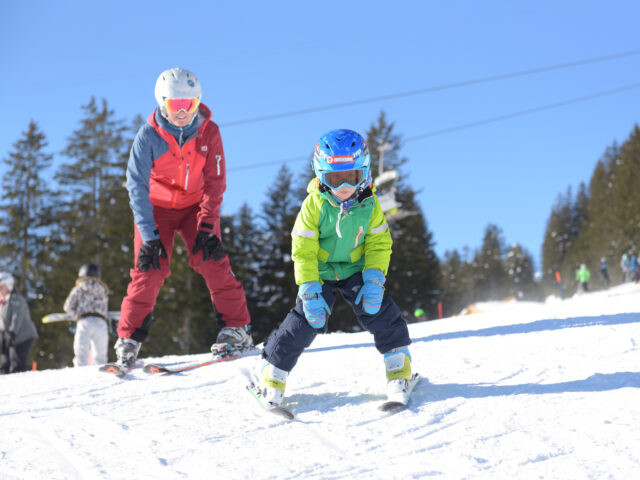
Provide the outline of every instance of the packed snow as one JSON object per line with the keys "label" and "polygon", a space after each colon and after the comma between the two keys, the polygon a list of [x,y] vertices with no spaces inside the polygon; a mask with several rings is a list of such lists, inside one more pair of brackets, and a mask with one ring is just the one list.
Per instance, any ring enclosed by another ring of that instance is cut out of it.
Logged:
{"label": "packed snow", "polygon": [[[368,333],[320,335],[302,357],[288,379],[285,404],[295,412],[297,418],[290,422],[264,412],[245,389],[247,372],[259,357],[247,357],[170,376],[150,376],[137,369],[124,381],[91,367],[30,372],[0,377],[0,479],[353,479],[439,478],[444,479],[640,479],[640,285],[627,284],[602,292],[586,294],[562,301],[552,297],[544,303],[512,302],[477,304],[473,314],[411,325],[413,368],[424,377],[414,391],[409,409],[389,415],[376,409],[386,396],[383,363]],[[208,358],[205,354],[153,359],[168,364],[190,363]]]}

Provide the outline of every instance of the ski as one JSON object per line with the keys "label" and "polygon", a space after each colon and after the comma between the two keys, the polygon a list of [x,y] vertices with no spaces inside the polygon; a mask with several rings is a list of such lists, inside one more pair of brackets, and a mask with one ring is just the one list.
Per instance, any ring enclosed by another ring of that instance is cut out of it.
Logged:
{"label": "ski", "polygon": [[135,368],[142,366],[142,363],[136,363],[135,365],[127,367],[115,362],[112,362],[101,365],[98,371],[112,374],[120,378],[124,378],[129,372]]}
{"label": "ski", "polygon": [[173,368],[154,363],[146,364],[143,368],[143,372],[150,374],[158,374],[167,375],[176,374],[187,371],[217,363],[233,360],[240,357],[237,355],[228,356],[219,358],[214,358],[204,362],[186,365],[179,367]]}
{"label": "ski", "polygon": [[254,345],[246,346],[239,347],[232,344],[226,343],[216,343],[211,346],[211,351],[215,359],[216,358],[223,358],[231,356],[244,356],[257,355],[262,353],[262,349]]}
{"label": "ski", "polygon": [[246,386],[247,391],[253,396],[262,408],[265,411],[285,419],[288,420],[294,420],[294,413],[290,410],[284,407],[279,406],[269,403],[270,402],[265,403],[262,401],[259,389],[253,382]]}
{"label": "ski", "polygon": [[[45,315],[42,319],[42,323],[45,324],[64,321],[74,321],[74,322],[78,319],[72,315],[65,313],[50,313],[52,314]],[[109,320],[117,322],[120,317],[120,311],[109,311],[107,315]]]}
{"label": "ski", "polygon": [[255,355],[262,353],[261,349],[254,346],[244,347],[237,347],[227,343],[218,343],[211,346],[213,357],[206,361],[175,367],[171,367],[156,363],[145,364],[143,371],[149,374],[157,374],[168,375],[180,373],[221,362],[233,360],[244,356]]}
{"label": "ski", "polygon": [[391,413],[403,410],[407,407],[412,393],[415,387],[418,383],[421,377],[418,373],[414,373],[411,379],[409,380],[407,389],[404,393],[404,401],[393,400],[389,400],[382,403],[378,408],[380,410],[384,412],[391,412]]}

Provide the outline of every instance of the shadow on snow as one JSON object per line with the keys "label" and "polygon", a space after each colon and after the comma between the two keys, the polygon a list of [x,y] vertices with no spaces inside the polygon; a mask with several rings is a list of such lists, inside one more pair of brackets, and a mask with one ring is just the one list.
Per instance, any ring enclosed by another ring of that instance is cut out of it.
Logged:
{"label": "shadow on snow", "polygon": [[[461,339],[461,338],[484,337],[517,334],[524,334],[538,332],[603,325],[614,325],[640,322],[640,313],[623,313],[622,314],[585,317],[577,317],[562,319],[550,319],[540,320],[528,323],[492,327],[474,330],[468,330],[431,335],[426,337],[412,338],[412,343]],[[306,349],[304,353],[357,348],[366,348],[375,346],[373,342],[356,344],[348,344],[328,347],[310,348]]]}
{"label": "shadow on snow", "polygon": [[603,374],[597,373],[585,379],[579,380],[547,384],[529,383],[513,385],[452,384],[432,384],[425,379],[417,386],[414,396],[417,403],[440,401],[452,398],[482,398],[517,395],[530,395],[561,394],[575,392],[600,392],[626,388],[640,388],[640,372],[614,372],[616,373]]}

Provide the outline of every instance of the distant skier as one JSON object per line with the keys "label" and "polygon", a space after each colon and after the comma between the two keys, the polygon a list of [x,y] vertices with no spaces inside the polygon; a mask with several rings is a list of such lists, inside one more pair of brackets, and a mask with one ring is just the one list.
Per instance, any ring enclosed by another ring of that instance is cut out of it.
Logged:
{"label": "distant skier", "polygon": [[76,326],[73,346],[74,350],[73,366],[99,365],[107,362],[108,336],[108,297],[109,289],[101,280],[101,272],[98,265],[90,263],[81,266],[75,286],[70,292],[64,304],[64,311],[76,319]]}
{"label": "distant skier", "polygon": [[638,271],[640,267],[640,264],[639,264],[637,255],[633,254],[631,257],[630,262],[630,281],[636,282],[638,279]]}
{"label": "distant skier", "polygon": [[426,311],[422,308],[416,308],[414,312],[414,316],[417,322],[427,321]]}
{"label": "distant skier", "polygon": [[218,126],[211,119],[211,111],[201,102],[202,92],[200,83],[192,72],[179,68],[162,71],[156,82],[155,95],[158,106],[138,132],[133,143],[127,168],[127,186],[135,225],[134,251],[135,255],[135,268],[131,269],[131,281],[122,304],[118,332],[119,338],[115,346],[118,362],[125,367],[134,363],[142,342],[147,338],[152,320],[152,314],[161,286],[170,273],[170,262],[176,232],[181,236],[190,253],[189,265],[203,276],[218,314],[218,321],[221,327],[216,341],[245,346],[254,343],[247,332],[250,321],[243,286],[233,275],[220,238],[220,209],[226,185],[226,162]]}
{"label": "distant skier", "polygon": [[576,280],[579,282],[581,291],[584,292],[588,292],[588,285],[590,278],[590,272],[585,264],[582,264],[580,268],[576,274]]}
{"label": "distant skier", "polygon": [[283,400],[286,380],[305,348],[311,344],[317,334],[327,332],[327,324],[338,290],[353,309],[360,324],[374,336],[375,346],[383,356],[388,383],[387,392],[388,398],[402,400],[408,388],[408,381],[412,376],[409,346],[411,342],[406,322],[397,306],[389,296],[384,296],[384,283],[390,260],[392,240],[388,226],[378,200],[371,187],[370,157],[366,143],[358,133],[350,130],[334,130],[321,137],[315,148],[312,164],[316,176],[307,187],[308,195],[302,204],[292,231],[292,256],[296,281],[299,287],[296,304],[280,325],[266,340],[262,360],[254,372],[262,401],[271,406],[279,406]]}
{"label": "distant skier", "polygon": [[631,262],[627,254],[623,253],[620,261],[620,265],[622,273],[622,284],[631,280]]}
{"label": "distant skier", "polygon": [[0,344],[1,349],[0,374],[22,372],[27,369],[27,360],[30,352],[39,335],[31,318],[28,305],[24,297],[15,291],[14,287],[15,281],[14,277],[8,272],[0,272]]}
{"label": "distant skier", "polygon": [[602,289],[605,289],[609,287],[610,283],[610,278],[609,276],[607,262],[606,257],[602,257],[601,260],[599,272],[600,274],[600,284]]}

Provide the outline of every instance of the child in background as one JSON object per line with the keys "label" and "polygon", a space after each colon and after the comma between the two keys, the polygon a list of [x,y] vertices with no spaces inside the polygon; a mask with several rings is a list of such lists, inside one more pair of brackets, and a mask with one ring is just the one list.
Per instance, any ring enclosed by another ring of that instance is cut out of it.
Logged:
{"label": "child in background", "polygon": [[316,177],[308,184],[308,194],[301,207],[292,232],[292,253],[296,282],[299,286],[296,304],[278,328],[267,339],[261,361],[255,374],[260,400],[266,408],[278,407],[283,401],[287,376],[296,364],[299,357],[319,333],[327,333],[327,323],[338,289],[352,307],[360,324],[374,336],[375,346],[382,355],[386,369],[388,400],[405,403],[412,374],[410,353],[408,347],[411,342],[407,326],[398,307],[390,297],[384,295],[384,285],[390,259],[392,242],[389,228],[377,198],[371,189],[370,157],[366,143],[358,133],[350,130],[334,130],[322,136],[316,146],[312,163]]}
{"label": "child in background", "polygon": [[74,366],[99,365],[107,363],[108,335],[108,299],[109,289],[101,280],[101,271],[98,265],[90,263],[81,266],[76,283],[64,303],[64,311],[74,317],[76,324],[74,340]]}

